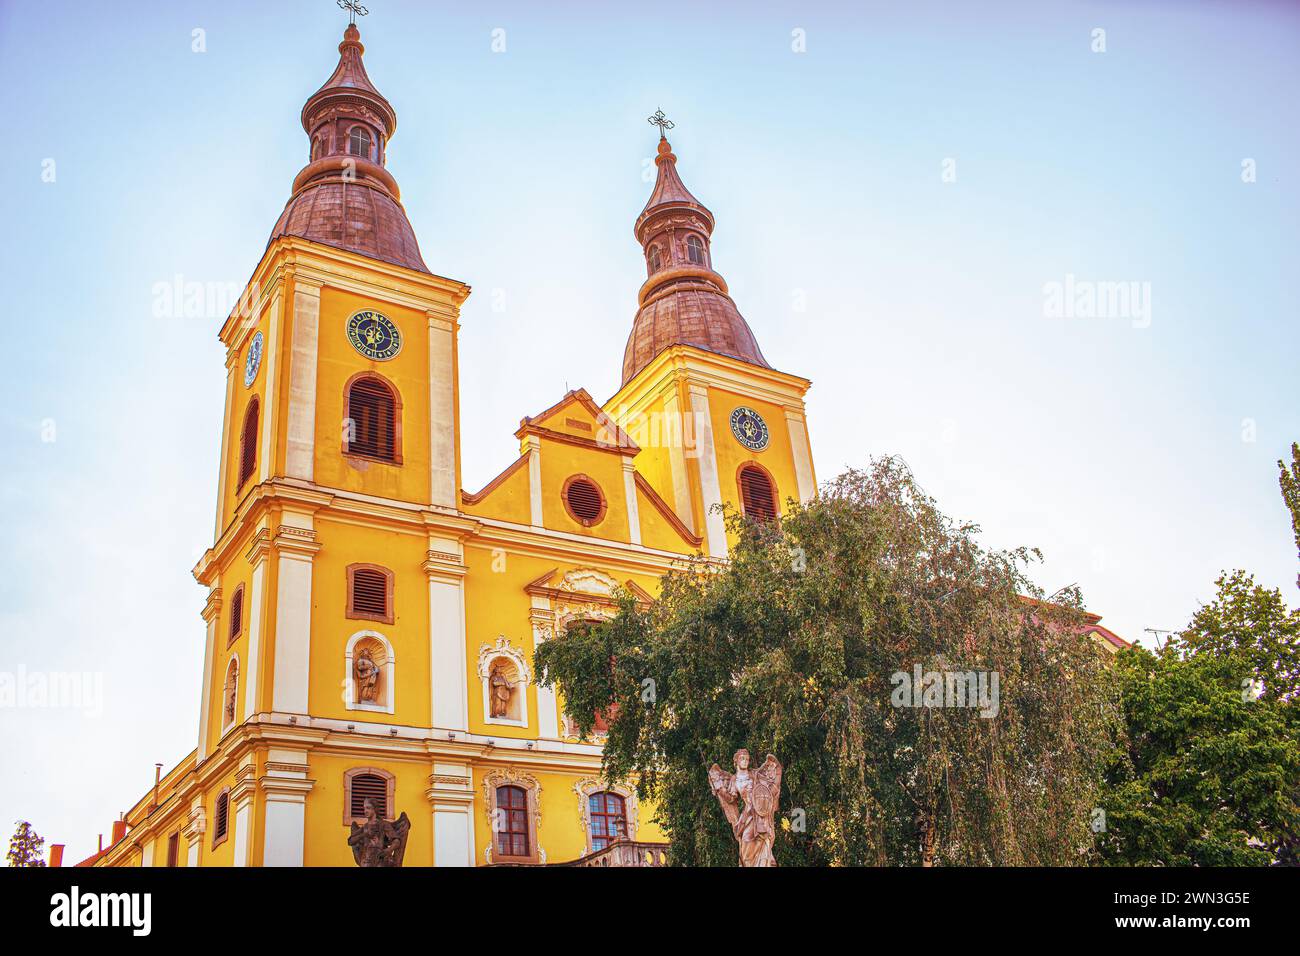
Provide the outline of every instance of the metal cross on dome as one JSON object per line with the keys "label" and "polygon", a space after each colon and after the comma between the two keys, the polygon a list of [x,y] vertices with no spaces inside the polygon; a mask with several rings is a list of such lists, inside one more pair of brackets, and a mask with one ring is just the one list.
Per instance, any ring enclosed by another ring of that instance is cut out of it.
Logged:
{"label": "metal cross on dome", "polygon": [[670,120],[666,116],[661,109],[657,109],[653,115],[647,118],[650,124],[658,126],[661,132],[661,138],[665,137],[666,130],[674,128],[675,124]]}
{"label": "metal cross on dome", "polygon": [[342,9],[349,11],[349,23],[355,25],[357,16],[368,16],[369,10],[357,0],[336,0],[338,6]]}

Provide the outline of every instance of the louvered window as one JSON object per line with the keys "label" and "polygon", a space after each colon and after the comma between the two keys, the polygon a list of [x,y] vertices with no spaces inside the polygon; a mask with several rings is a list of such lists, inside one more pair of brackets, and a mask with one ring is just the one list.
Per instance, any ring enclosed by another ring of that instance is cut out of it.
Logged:
{"label": "louvered window", "polygon": [[776,493],[770,478],[761,468],[753,465],[746,465],[739,472],[739,482],[743,511],[747,516],[763,521],[770,521],[776,517]]}
{"label": "louvered window", "polygon": [[658,245],[651,245],[649,252],[649,259],[650,271],[652,274],[659,271],[661,267],[661,254]]}
{"label": "louvered window", "polygon": [[242,486],[255,472],[258,434],[259,403],[255,396],[250,402],[245,414],[243,426],[241,434],[238,488]]}
{"label": "louvered window", "polygon": [[605,499],[599,487],[592,481],[584,476],[575,476],[567,481],[563,493],[567,510],[574,519],[585,526],[594,525],[603,518],[605,510]]}
{"label": "louvered window", "polygon": [[528,796],[523,788],[508,785],[496,788],[496,849],[501,856],[525,857],[530,855],[530,846],[528,820]]}
{"label": "louvered window", "polygon": [[392,611],[390,597],[390,574],[382,569],[364,566],[351,566],[349,570],[349,589],[348,616],[357,618],[372,619],[392,623]]}
{"label": "louvered window", "polygon": [[213,847],[227,838],[229,819],[229,791],[223,791],[217,798],[214,811],[213,834]]}
{"label": "louvered window", "polygon": [[242,585],[235,590],[231,604],[231,614],[228,643],[234,642],[242,632],[243,607],[244,589]]}
{"label": "louvered window", "polygon": [[395,394],[379,379],[366,377],[355,381],[349,389],[345,447],[347,453],[393,462],[397,461],[396,423],[397,419]]}
{"label": "louvered window", "polygon": [[379,819],[388,819],[388,781],[383,777],[376,774],[362,773],[351,776],[349,796],[349,813],[354,818],[365,818],[365,801],[369,799],[374,801],[376,814]]}

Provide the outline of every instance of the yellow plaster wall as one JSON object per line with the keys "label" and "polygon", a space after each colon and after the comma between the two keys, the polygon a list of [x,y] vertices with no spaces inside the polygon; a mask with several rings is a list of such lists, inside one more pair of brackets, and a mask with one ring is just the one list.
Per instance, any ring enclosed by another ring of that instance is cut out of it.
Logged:
{"label": "yellow plaster wall", "polygon": [[405,867],[431,866],[433,862],[431,807],[425,793],[429,785],[430,764],[427,758],[397,759],[391,756],[379,757],[373,755],[339,756],[314,752],[310,756],[310,776],[316,781],[306,800],[304,865],[309,866],[337,866],[355,868],[355,862],[347,840],[351,828],[344,823],[344,775],[350,769],[368,767],[382,769],[395,775],[394,808],[397,815],[404,811],[412,823],[404,859]]}
{"label": "yellow plaster wall", "polygon": [[[720,487],[723,501],[740,508],[738,472],[743,463],[755,462],[770,472],[776,485],[776,495],[779,513],[787,511],[787,498],[798,500],[798,487],[791,449],[788,427],[782,406],[737,393],[714,387],[709,389],[709,401]],[[755,409],[767,424],[770,436],[767,448],[760,452],[751,451],[736,440],[731,430],[730,417],[733,410],[742,405]]]}
{"label": "yellow plaster wall", "polygon": [[[324,517],[316,521],[317,541],[322,547],[313,560],[312,577],[310,710],[313,715],[344,719],[360,724],[367,722],[421,726],[430,725],[431,706],[429,668],[429,591],[427,575],[421,567],[428,550],[426,534],[349,523]],[[361,710],[348,710],[345,705],[346,649],[350,637],[361,630],[380,633],[389,641],[395,656],[395,715]],[[376,564],[394,573],[393,598],[394,624],[347,617],[347,566],[356,563]]]}
{"label": "yellow plaster wall", "polygon": [[[319,326],[314,481],[320,485],[412,502],[428,502],[430,492],[428,334],[427,317],[421,312],[325,286],[321,291]],[[375,372],[395,387],[401,399],[401,465],[342,456],[342,430],[345,384],[356,374],[365,371]],[[390,318],[401,329],[403,345],[399,354],[389,361],[371,362],[355,350],[346,337],[346,319],[363,308],[377,310]]]}

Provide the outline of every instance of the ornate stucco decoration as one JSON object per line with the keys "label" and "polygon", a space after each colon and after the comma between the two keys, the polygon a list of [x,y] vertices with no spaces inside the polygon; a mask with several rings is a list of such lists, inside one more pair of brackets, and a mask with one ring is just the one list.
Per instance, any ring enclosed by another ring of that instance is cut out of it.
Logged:
{"label": "ornate stucco decoration", "polygon": [[540,805],[541,784],[533,774],[511,767],[490,770],[483,778],[484,805],[489,837],[485,858],[487,863],[493,863],[496,846],[496,831],[494,827],[494,817],[496,802],[496,789],[501,786],[512,785],[522,788],[528,795],[528,812],[530,824],[530,839],[538,862],[544,864],[548,861],[540,840],[540,827],[542,820]]}
{"label": "ornate stucco decoration", "polygon": [[524,652],[512,644],[506,636],[500,636],[494,644],[483,644],[480,648],[477,668],[483,690],[483,712],[485,722],[513,726],[528,726],[527,687],[531,679],[531,672]]}

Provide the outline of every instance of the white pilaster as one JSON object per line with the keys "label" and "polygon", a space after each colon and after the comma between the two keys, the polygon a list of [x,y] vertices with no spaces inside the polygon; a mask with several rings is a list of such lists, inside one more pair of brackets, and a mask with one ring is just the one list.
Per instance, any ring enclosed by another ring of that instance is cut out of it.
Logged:
{"label": "white pilaster", "polygon": [[722,500],[712,428],[712,419],[709,404],[707,386],[693,383],[689,386],[692,415],[694,419],[694,448],[697,457],[705,525],[705,534],[709,555],[721,558],[727,556],[727,543],[723,515],[714,509]]}
{"label": "white pilaster", "polygon": [[430,424],[430,501],[432,505],[454,509],[456,505],[456,487],[457,419],[455,385],[456,363],[456,311],[449,309],[441,312],[428,311],[428,335],[430,402],[429,420]]}
{"label": "white pilaster", "polygon": [[202,795],[193,798],[187,820],[183,828],[183,834],[187,842],[187,848],[186,867],[198,867],[200,862],[200,851],[203,838],[206,831],[206,817]]}
{"label": "white pilaster", "polygon": [[431,721],[435,729],[468,732],[468,682],[465,611],[463,585],[466,572],[459,542],[431,538],[427,559],[423,565],[429,583]]}
{"label": "white pilaster", "polygon": [[259,781],[259,789],[264,793],[265,807],[265,827],[263,857],[263,865],[270,867],[303,867],[305,857],[305,804],[307,795],[314,786],[314,781],[308,778],[308,759],[305,751],[271,749],[267,754],[266,773]]}
{"label": "white pilaster", "polygon": [[320,285],[302,277],[294,277],[293,323],[290,366],[286,451],[286,475],[310,481],[314,479],[314,470],[320,297]]}
{"label": "white pilaster", "polygon": [[630,541],[634,545],[642,544],[633,458],[625,455],[622,460],[623,473]]}
{"label": "white pilaster", "polygon": [[431,803],[434,865],[438,867],[465,867],[474,865],[474,832],[472,774],[469,765],[435,763],[426,795]]}
{"label": "white pilaster", "polygon": [[[554,686],[539,686],[535,689],[538,712],[538,734],[541,739],[560,739],[558,702]],[[554,622],[554,615],[549,598],[533,596],[531,618],[533,637],[534,659],[540,645],[553,636]]]}
{"label": "white pilaster", "polygon": [[238,719],[242,722],[257,712],[257,698],[261,656],[262,624],[264,615],[266,562],[269,551],[269,532],[262,527],[255,534],[246,556],[252,570],[247,605],[249,645],[246,664],[240,678],[243,682],[244,689],[242,710]]}
{"label": "white pilaster", "polygon": [[541,447],[540,438],[535,435],[527,435],[526,440],[528,459],[530,495],[530,522],[533,527],[543,527],[543,505],[541,463]]}
{"label": "white pilaster", "polygon": [[237,868],[251,865],[252,847],[253,843],[251,834],[253,802],[255,791],[255,768],[252,763],[253,758],[251,754],[246,756],[236,775],[236,782],[230,793],[230,800],[233,810],[231,815],[233,829],[233,863]]}
{"label": "white pilaster", "polygon": [[320,548],[316,541],[311,514],[284,510],[274,541],[278,554],[275,644],[272,706],[275,711],[302,714],[308,714],[313,557]]}
{"label": "white pilaster", "polygon": [[815,496],[816,486],[812,464],[810,444],[803,414],[799,409],[785,408],[785,414],[790,440],[792,457],[794,463],[800,501],[805,504]]}
{"label": "white pilaster", "polygon": [[697,531],[692,510],[690,484],[686,460],[686,431],[678,395],[675,389],[665,397],[663,426],[661,433],[669,451],[674,512],[687,527]]}
{"label": "white pilaster", "polygon": [[196,765],[201,764],[207,755],[210,731],[211,703],[213,693],[212,678],[215,662],[219,614],[222,598],[222,593],[217,579],[210,591],[202,615],[206,623],[206,631],[197,747],[196,752]]}
{"label": "white pilaster", "polygon": [[219,539],[224,529],[224,509],[227,478],[230,466],[230,437],[234,426],[231,419],[234,413],[235,381],[237,377],[233,356],[228,356],[228,364],[225,406],[219,465],[214,537]]}
{"label": "white pilaster", "polygon": [[273,434],[278,423],[278,352],[283,323],[282,310],[283,291],[276,289],[269,310],[267,345],[264,355],[265,375],[265,392],[261,412],[261,439],[259,481],[266,481],[272,474],[272,459],[275,447]]}

